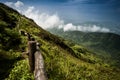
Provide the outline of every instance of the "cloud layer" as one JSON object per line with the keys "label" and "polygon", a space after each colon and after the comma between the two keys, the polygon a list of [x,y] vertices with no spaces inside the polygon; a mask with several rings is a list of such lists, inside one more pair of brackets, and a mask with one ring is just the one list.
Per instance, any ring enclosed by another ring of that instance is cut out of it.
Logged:
{"label": "cloud layer", "polygon": [[45,29],[51,28],[55,28],[62,29],[65,31],[74,31],[74,30],[86,32],[107,32],[111,31],[107,28],[102,27],[95,25],[89,26],[91,25],[86,26],[78,25],[74,25],[73,23],[69,23],[65,24],[63,19],[62,21],[59,16],[56,14],[50,15],[46,13],[40,13],[39,10],[38,10],[33,6],[26,7],[28,8],[24,10],[20,9],[21,6],[24,6],[24,3],[20,1],[15,2],[17,3],[9,2],[4,3],[7,4],[9,6],[14,8],[15,9],[16,9],[23,14],[28,17],[32,19],[40,26]]}
{"label": "cloud layer", "polygon": [[67,24],[63,27],[64,32],[65,31],[74,31],[74,30],[86,32],[109,32],[110,30],[106,28],[103,27],[102,29],[100,26],[94,25],[90,26],[92,25],[86,26],[84,26],[80,25],[76,26],[71,23]]}

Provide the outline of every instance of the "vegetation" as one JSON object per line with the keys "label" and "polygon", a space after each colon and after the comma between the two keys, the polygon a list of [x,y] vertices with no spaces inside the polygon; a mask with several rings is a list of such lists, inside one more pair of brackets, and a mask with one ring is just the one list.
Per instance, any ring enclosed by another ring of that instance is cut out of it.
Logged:
{"label": "vegetation", "polygon": [[[75,31],[71,31],[63,32],[63,30],[53,29],[49,30],[49,31],[62,37],[66,39],[70,40],[75,43],[79,45],[81,45],[85,47],[91,51],[100,58],[102,58],[105,62],[110,64],[112,66],[120,67],[120,45],[119,47],[120,41],[120,35],[119,35],[112,33],[108,33],[92,32],[87,32],[89,33],[85,32]],[[71,37],[72,35],[72,39]]]}
{"label": "vegetation", "polygon": [[[27,37],[19,34],[19,30],[22,30],[27,32],[31,34],[38,42],[42,44],[40,48],[41,51],[44,58],[45,64],[45,69],[49,80],[119,80],[120,78],[119,73],[120,75],[120,69],[115,67],[111,67],[110,65],[106,63],[100,58],[95,55],[89,50],[81,46],[65,40],[54,35],[44,30],[34,23],[34,21],[25,17],[25,16],[19,14],[19,13],[12,9],[8,7],[3,4],[0,4],[0,27],[0,74],[0,80],[4,80],[2,79],[9,80],[33,80],[34,78],[33,74],[29,72],[29,67],[27,58],[23,59],[21,56],[21,54],[23,51],[27,51]],[[1,16],[1,15],[5,15],[3,16]],[[8,14],[6,15],[3,14]]]}

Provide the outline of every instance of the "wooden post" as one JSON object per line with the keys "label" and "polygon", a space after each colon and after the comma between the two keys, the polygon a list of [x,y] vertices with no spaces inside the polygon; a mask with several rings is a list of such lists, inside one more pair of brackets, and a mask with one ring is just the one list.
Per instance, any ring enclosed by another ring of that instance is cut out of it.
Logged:
{"label": "wooden post", "polygon": [[39,44],[36,43],[36,41],[28,41],[28,48],[29,58],[29,62],[30,70],[33,74],[34,71],[35,80],[47,80],[47,78],[44,67],[44,61],[41,53],[39,49]]}
{"label": "wooden post", "polygon": [[47,80],[46,71],[45,73],[44,65],[44,61],[41,53],[39,49],[39,48],[38,44],[36,47],[37,49],[35,53],[35,68],[34,72],[35,80]]}
{"label": "wooden post", "polygon": [[30,71],[33,72],[35,67],[35,56],[34,55],[36,51],[36,41],[28,41],[28,46],[29,58]]}

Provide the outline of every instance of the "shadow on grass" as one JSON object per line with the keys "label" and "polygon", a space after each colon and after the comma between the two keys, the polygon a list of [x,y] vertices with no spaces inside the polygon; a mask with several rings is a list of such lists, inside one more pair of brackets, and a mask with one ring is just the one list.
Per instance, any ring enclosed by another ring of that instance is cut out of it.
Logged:
{"label": "shadow on grass", "polygon": [[1,55],[0,56],[0,80],[3,80],[8,77],[11,70],[14,66],[13,65],[16,61],[21,60],[21,58],[9,59]]}

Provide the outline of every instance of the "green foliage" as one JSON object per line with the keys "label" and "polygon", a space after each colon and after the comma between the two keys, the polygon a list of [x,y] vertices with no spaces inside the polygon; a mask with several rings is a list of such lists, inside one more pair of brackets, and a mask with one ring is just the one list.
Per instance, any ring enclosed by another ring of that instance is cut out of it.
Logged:
{"label": "green foliage", "polygon": [[12,49],[8,51],[4,51],[3,49],[0,49],[0,72],[1,76],[0,74],[0,80],[2,80],[8,76],[10,72],[11,68],[13,68],[13,64],[17,61],[20,60],[20,53],[18,52],[16,52],[13,50]]}
{"label": "green foliage", "polygon": [[15,49],[19,48],[19,45],[21,42],[18,32],[18,31],[15,30],[17,19],[14,14],[15,13],[7,13],[11,10],[6,10],[6,8],[5,10],[6,6],[2,6],[3,4],[0,5],[1,6],[0,9],[0,44],[1,44],[3,49],[7,50],[11,49]]}
{"label": "green foliage", "polygon": [[51,31],[53,33],[63,37],[64,38],[74,42],[75,43],[79,45],[81,45],[85,47],[91,51],[95,53],[92,53],[96,55],[99,57],[104,60],[104,62],[111,64],[111,66],[115,66],[117,67],[119,66],[120,68],[120,58],[119,60],[120,56],[120,45],[119,47],[120,41],[120,35],[119,35],[112,33],[106,33],[92,32],[94,33],[90,32],[86,33],[88,32],[72,31],[63,32],[63,30],[53,29],[52,30],[48,30]]}
{"label": "green foliage", "polygon": [[[1,28],[3,32],[0,32],[0,49],[1,47],[0,54],[0,63],[2,66],[0,66],[0,72],[2,72],[4,73],[1,73],[0,78],[2,80],[2,79],[9,80],[33,80],[34,78],[33,74],[30,73],[29,70],[28,60],[26,59],[21,59],[21,52],[27,50],[27,37],[22,35],[19,35],[19,30],[22,30],[27,32],[31,34],[36,40],[37,41],[42,44],[40,48],[42,54],[44,58],[45,66],[46,73],[49,80],[119,80],[120,78],[119,73],[120,75],[120,71],[119,68],[113,68],[108,64],[103,62],[102,60],[87,49],[79,45],[74,44],[69,41],[66,41],[44,30],[34,23],[33,20],[26,18],[26,17],[19,14],[12,9],[2,4],[0,4],[0,11],[1,11],[6,14],[9,14],[5,16],[8,18],[8,21],[4,20],[5,17],[1,16],[0,24],[1,25],[0,28]],[[14,26],[12,27],[8,27],[9,24],[11,24],[11,22],[15,23],[15,25],[13,24],[10,26]],[[2,71],[3,66],[4,68]],[[5,76],[3,77],[1,77],[1,76]]]}
{"label": "green foliage", "polygon": [[[88,51],[82,47],[78,45],[73,46],[73,50],[76,52],[77,52],[82,55],[78,58],[80,59],[74,57],[70,54],[68,53],[63,49],[59,48],[56,46],[51,44],[47,42],[46,44],[45,44],[41,47],[42,53],[44,57],[45,61],[46,70],[49,80],[62,80],[60,79],[69,80],[100,80],[98,79],[104,80],[115,79],[119,79],[118,75],[114,69],[110,68],[109,64],[103,63],[102,64],[102,60],[98,58],[93,55]],[[77,50],[81,49],[85,50],[86,53],[84,54],[77,51],[76,50],[77,48]],[[110,76],[109,77],[109,72],[112,75]],[[116,75],[118,77],[113,77]],[[52,47],[50,46],[52,45]],[[113,74],[112,72],[113,70]],[[118,71],[119,73],[119,70]]]}
{"label": "green foliage", "polygon": [[0,40],[1,38],[0,43],[1,43],[3,47],[2,48],[6,50],[12,49],[16,49],[19,48],[19,44],[21,43],[21,40],[17,31],[7,28],[6,27],[2,33],[1,31]]}
{"label": "green foliage", "polygon": [[4,80],[34,80],[33,74],[30,73],[29,70],[28,60],[21,60],[19,61],[18,62],[14,64],[14,68],[10,71],[10,73],[9,77]]}

